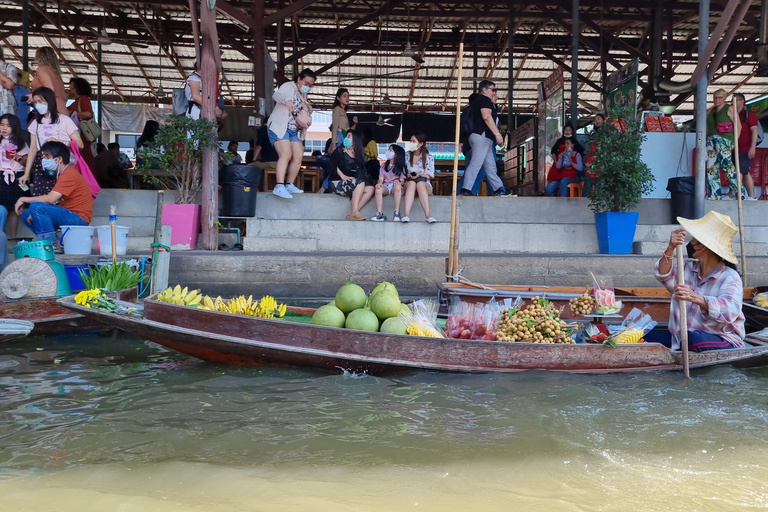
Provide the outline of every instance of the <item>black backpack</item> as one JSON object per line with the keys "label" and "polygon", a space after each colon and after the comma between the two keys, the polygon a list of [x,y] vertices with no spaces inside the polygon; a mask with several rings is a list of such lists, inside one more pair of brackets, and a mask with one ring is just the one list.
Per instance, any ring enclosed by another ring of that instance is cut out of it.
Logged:
{"label": "black backpack", "polygon": [[461,113],[460,120],[460,134],[462,138],[468,138],[470,134],[474,131],[475,127],[474,112],[474,108],[471,102]]}

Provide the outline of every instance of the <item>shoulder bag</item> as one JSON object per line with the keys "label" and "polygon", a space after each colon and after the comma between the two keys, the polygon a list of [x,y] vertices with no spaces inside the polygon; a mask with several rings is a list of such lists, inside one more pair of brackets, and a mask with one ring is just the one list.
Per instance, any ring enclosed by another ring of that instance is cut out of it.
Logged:
{"label": "shoulder bag", "polygon": [[[101,130],[96,120],[92,117],[91,119],[83,120],[79,120],[79,127],[80,131],[85,139],[89,142],[94,142],[98,139],[101,134]],[[82,112],[80,106],[80,98],[78,98],[77,103],[77,111],[79,115]],[[78,121],[81,117],[78,115]]]}

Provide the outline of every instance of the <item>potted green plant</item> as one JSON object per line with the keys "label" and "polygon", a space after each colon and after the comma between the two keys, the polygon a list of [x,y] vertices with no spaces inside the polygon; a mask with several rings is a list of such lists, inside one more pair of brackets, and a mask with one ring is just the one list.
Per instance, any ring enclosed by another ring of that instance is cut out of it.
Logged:
{"label": "potted green plant", "polygon": [[172,227],[171,246],[175,249],[195,249],[200,228],[200,205],[195,203],[201,189],[203,148],[218,147],[217,123],[203,118],[196,120],[180,116],[161,126],[155,137],[137,152],[137,172],[147,181],[167,190],[175,192],[175,205],[164,205],[162,223]]}
{"label": "potted green plant", "polygon": [[641,158],[641,148],[645,137],[641,129],[641,122],[630,109],[615,107],[611,113],[612,119],[607,120],[595,133],[586,152],[587,172],[587,181],[591,184],[590,197],[590,207],[594,213],[599,244],[601,253],[618,254],[630,254],[639,214],[630,210],[638,205],[643,195],[653,190],[654,175]]}

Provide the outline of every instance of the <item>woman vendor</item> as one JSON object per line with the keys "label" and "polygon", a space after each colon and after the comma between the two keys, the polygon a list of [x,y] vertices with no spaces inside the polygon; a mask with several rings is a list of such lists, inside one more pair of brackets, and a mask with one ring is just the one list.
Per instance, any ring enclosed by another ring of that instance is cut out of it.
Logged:
{"label": "woman vendor", "polygon": [[[645,337],[646,342],[657,342],[671,348],[679,348],[680,318],[680,300],[684,301],[687,310],[688,348],[695,352],[743,347],[745,332],[742,309],[743,291],[742,282],[734,267],[737,261],[732,245],[737,228],[728,216],[711,211],[701,219],[691,220],[677,217],[682,228],[671,232],[669,245],[655,266],[655,276],[672,294],[668,332],[654,330]],[[692,239],[688,246],[689,255],[694,259],[686,261],[684,268],[684,284],[675,284],[675,248],[685,242],[686,232],[691,234]]]}

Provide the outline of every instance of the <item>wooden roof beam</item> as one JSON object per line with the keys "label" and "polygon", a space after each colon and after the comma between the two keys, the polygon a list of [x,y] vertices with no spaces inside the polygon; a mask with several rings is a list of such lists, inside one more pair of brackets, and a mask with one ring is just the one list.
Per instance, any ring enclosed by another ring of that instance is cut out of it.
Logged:
{"label": "wooden roof beam", "polygon": [[262,27],[266,27],[283,20],[297,13],[318,1],[316,0],[296,0],[296,1],[281,9],[265,17],[262,21]]}
{"label": "wooden roof beam", "polygon": [[[114,88],[116,93],[122,98],[125,98],[119,87],[112,76],[109,72],[107,68],[105,63],[102,57],[101,68],[102,69],[98,69],[98,62],[95,62],[97,66],[97,73],[100,72],[104,74],[107,78]],[[91,54],[97,54],[97,50],[92,47],[87,41],[83,41],[83,46],[85,46],[90,50]],[[81,47],[77,47],[84,55],[88,56],[89,54]]]}
{"label": "wooden roof beam", "polygon": [[140,10],[138,4],[130,4],[134,10],[152,38],[166,56],[174,65],[182,78],[186,80],[187,75],[177,56],[171,54],[170,50],[166,49],[145,17]]}
{"label": "wooden roof beam", "polygon": [[128,48],[150,89],[152,94],[159,103],[160,99],[149,77],[144,68],[140,62],[135,52],[131,46],[128,46]]}
{"label": "wooden roof beam", "polygon": [[[573,72],[572,68],[549,51],[540,49],[539,53],[543,55],[557,64],[562,67],[566,71],[571,73]],[[577,75],[579,79],[591,87],[595,90],[602,93],[602,88],[588,78],[577,72]]]}
{"label": "wooden roof beam", "polygon": [[[452,69],[445,92],[442,105],[443,111],[447,106],[448,98],[450,94],[453,77],[456,73],[458,65],[459,56],[457,52],[453,62]],[[462,28],[459,43],[460,44],[464,42],[469,22],[466,18],[462,23]]]}
{"label": "wooden roof beam", "polygon": [[255,32],[259,22],[256,20],[249,14],[234,6],[227,0],[216,0],[216,9],[225,14],[232,19],[244,25]]}
{"label": "wooden roof beam", "polygon": [[302,50],[286,58],[284,64],[285,65],[296,61],[331,42],[336,41],[355,31],[358,28],[377,18],[393,6],[401,4],[404,0],[387,0],[386,2],[369,14],[348,25],[341,30],[327,35],[321,38],[314,43],[306,47]]}
{"label": "wooden roof beam", "polygon": [[[422,46],[422,50],[418,53],[423,61],[426,51],[426,46],[430,39],[435,22],[433,17],[428,20],[424,20],[422,27],[422,37],[419,46]],[[408,100],[409,103],[413,96],[418,78],[420,67],[421,69],[422,64],[417,62],[413,74]],[[429,25],[425,33],[424,29],[425,25]]]}

